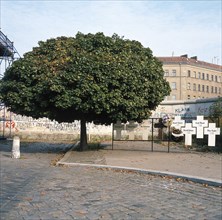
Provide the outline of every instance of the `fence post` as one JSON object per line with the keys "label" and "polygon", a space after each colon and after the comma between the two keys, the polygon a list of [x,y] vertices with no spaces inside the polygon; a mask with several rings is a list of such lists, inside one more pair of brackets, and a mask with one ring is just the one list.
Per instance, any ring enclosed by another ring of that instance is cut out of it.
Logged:
{"label": "fence post", "polygon": [[170,150],[170,125],[168,125],[168,154]]}
{"label": "fence post", "polygon": [[152,153],[153,151],[153,141],[154,137],[153,136],[154,131],[153,128],[154,126],[153,121],[153,117],[152,120],[152,135],[151,148]]}
{"label": "fence post", "polygon": [[112,122],[112,149],[113,151],[113,147],[114,137],[114,124]]}

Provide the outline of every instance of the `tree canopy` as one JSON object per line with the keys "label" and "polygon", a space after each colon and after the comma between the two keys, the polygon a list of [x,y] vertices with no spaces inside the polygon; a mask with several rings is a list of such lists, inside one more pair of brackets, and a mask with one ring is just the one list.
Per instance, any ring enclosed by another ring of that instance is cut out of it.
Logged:
{"label": "tree canopy", "polygon": [[124,39],[115,34],[111,37],[107,37],[102,33],[83,35],[85,34],[79,33],[74,37],[59,37],[55,39],[50,39],[45,42],[39,42],[39,46],[24,55],[24,57],[14,62],[12,66],[7,70],[2,80],[0,90],[4,102],[13,112],[34,117],[34,118],[45,117],[59,121],[67,121],[80,120],[84,118],[88,121],[97,121],[100,123],[110,123],[119,120],[124,121],[131,120],[140,121],[148,117],[150,112],[159,104],[170,91],[168,83],[163,78],[163,71],[161,63],[152,55],[152,51],[148,48],[144,48],[138,41],[132,41]]}
{"label": "tree canopy", "polygon": [[222,97],[219,97],[217,101],[212,104],[209,109],[209,116],[212,118],[217,118],[222,117]]}
{"label": "tree canopy", "polygon": [[103,124],[109,124],[118,120],[125,122],[131,120],[140,122],[149,117],[150,111],[155,109],[158,104],[163,100],[165,96],[169,95],[170,89],[168,82],[163,77],[163,73],[162,65],[157,58],[152,55],[152,51],[148,48],[143,47],[139,41],[125,39],[115,34],[111,37],[106,36],[102,33],[88,34],[77,33],[75,37],[59,37],[55,39],[50,39],[45,42],[40,41],[38,46],[13,63],[11,67],[6,70],[5,74],[0,83],[0,87],[1,99],[9,109],[15,113],[37,118],[44,117],[57,120],[59,122],[71,122],[75,120],[85,120],[87,123],[92,121]]}

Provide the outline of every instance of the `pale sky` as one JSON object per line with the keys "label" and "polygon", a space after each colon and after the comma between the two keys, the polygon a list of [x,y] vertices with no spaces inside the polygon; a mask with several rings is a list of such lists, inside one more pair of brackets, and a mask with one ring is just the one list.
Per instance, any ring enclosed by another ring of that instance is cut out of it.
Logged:
{"label": "pale sky", "polygon": [[62,36],[75,36],[77,32],[81,32],[85,34],[90,33],[103,32],[106,36],[111,36],[115,33],[127,39],[140,41],[144,47],[149,47],[153,52],[154,56],[179,56],[187,53],[189,57],[197,56],[199,60],[222,65],[222,0],[207,0],[203,1],[197,0],[186,1],[180,0],[169,1],[165,0],[127,1],[105,1],[81,0],[83,1],[49,0],[28,0],[24,1],[16,0],[0,0],[1,10],[0,19],[1,30],[14,44],[21,56],[26,52],[30,51],[34,47],[38,45],[38,41],[44,41],[47,39]]}

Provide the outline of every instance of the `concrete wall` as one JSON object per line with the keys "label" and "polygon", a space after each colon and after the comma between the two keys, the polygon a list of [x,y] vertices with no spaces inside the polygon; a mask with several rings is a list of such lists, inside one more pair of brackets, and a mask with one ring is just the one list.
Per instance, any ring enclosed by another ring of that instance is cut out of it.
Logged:
{"label": "concrete wall", "polygon": [[[42,118],[37,120],[30,117],[23,116],[10,113],[5,111],[0,109],[1,119],[4,113],[6,120],[11,120],[15,123],[13,127],[10,128],[5,126],[4,129],[4,134],[6,137],[9,136],[19,135],[21,139],[31,141],[35,140],[54,141],[52,142],[59,141],[63,142],[65,141],[72,142],[79,139],[80,129],[80,125],[79,121],[75,121],[72,123],[59,123],[55,121],[51,121],[46,118]],[[184,101],[166,101],[161,103],[153,113],[152,116],[154,118],[159,118],[166,114],[173,116],[179,115],[185,117],[196,117],[197,115],[201,115],[208,116],[210,106],[218,100],[218,98],[213,98],[209,99],[203,99]],[[112,135],[112,126],[96,125],[92,123],[88,123],[87,128],[88,138],[93,141],[94,140],[100,140],[111,139]],[[3,131],[4,122],[0,120],[0,136],[2,135]]]}
{"label": "concrete wall", "polygon": [[219,98],[208,98],[210,99],[205,99],[189,100],[183,101],[179,100],[175,101],[165,101],[160,104],[152,114],[153,119],[154,118],[158,118],[161,117],[166,114],[168,114],[172,116],[192,117],[196,117],[197,115],[201,115],[208,116],[209,114],[209,110],[211,105],[215,103]]}

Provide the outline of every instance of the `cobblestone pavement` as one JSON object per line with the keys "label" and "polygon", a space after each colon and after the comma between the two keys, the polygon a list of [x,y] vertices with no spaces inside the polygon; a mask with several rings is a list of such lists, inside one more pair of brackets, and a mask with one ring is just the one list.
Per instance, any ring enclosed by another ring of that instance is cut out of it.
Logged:
{"label": "cobblestone pavement", "polygon": [[28,144],[21,147],[21,159],[12,159],[10,156],[10,145],[0,142],[1,177],[0,184],[1,199],[0,200],[0,220],[15,220],[26,219],[45,220],[62,219],[66,220],[73,219],[85,219],[89,220],[98,219],[127,219],[137,220],[148,219],[202,219],[211,220],[215,219],[222,220],[222,192],[221,188],[213,187],[208,187],[190,182],[155,176],[143,175],[132,172],[117,172],[107,169],[101,169],[81,167],[56,167],[52,165],[62,154],[64,148],[68,149],[71,145],[35,144]]}

